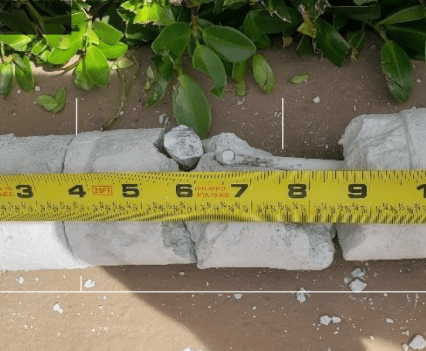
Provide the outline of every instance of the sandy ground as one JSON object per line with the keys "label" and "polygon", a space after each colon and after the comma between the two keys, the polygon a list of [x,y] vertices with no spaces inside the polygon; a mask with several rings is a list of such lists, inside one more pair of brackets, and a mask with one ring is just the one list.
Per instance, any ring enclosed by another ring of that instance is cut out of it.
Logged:
{"label": "sandy ground", "polygon": [[[397,351],[417,333],[426,337],[425,289],[426,260],[345,262],[338,247],[333,264],[323,271],[289,271],[270,269],[199,269],[194,265],[104,267],[78,270],[52,270],[25,272],[0,272],[0,350],[92,350],[181,351],[188,347],[202,351],[248,350],[336,350]],[[426,107],[426,72],[424,63],[415,62],[415,86],[412,98],[405,104],[397,104],[388,91],[380,67],[380,41],[370,36],[356,65],[346,61],[341,69],[320,58],[299,59],[293,47],[283,50],[278,42],[264,52],[275,72],[277,88],[272,95],[266,95],[257,88],[250,74],[247,97],[235,97],[230,83],[222,101],[208,95],[212,108],[211,136],[223,132],[233,132],[254,146],[271,152],[275,155],[314,158],[343,159],[342,149],[337,143],[348,123],[362,113],[389,113],[412,107]],[[75,133],[75,98],[79,106],[78,132],[99,130],[104,120],[111,118],[119,103],[119,79],[114,75],[108,88],[84,92],[75,87],[70,76],[44,71],[38,68],[35,82],[41,89],[40,93],[53,94],[59,86],[66,86],[68,93],[68,102],[64,111],[56,116],[33,104],[37,94],[19,93],[16,84],[9,99],[0,101],[0,134],[12,133],[21,136]],[[170,93],[161,104],[151,109],[145,109],[143,91],[144,73],[150,60],[148,47],[137,50],[142,73],[132,86],[128,102],[120,119],[111,129],[161,127],[158,117],[164,113],[171,117]],[[352,293],[344,280],[357,266],[365,271],[366,293]],[[306,302],[300,304],[292,293],[271,293],[271,291],[296,291],[302,287],[310,291],[324,291],[310,294]],[[308,72],[312,78],[302,86],[291,85],[288,81],[291,76]],[[343,320],[338,324],[318,325],[321,315],[338,316]],[[188,69],[207,92],[213,84],[201,74]],[[282,150],[281,98],[285,98],[285,146]],[[95,287],[80,289],[80,282],[95,281]],[[179,291],[183,293],[143,293],[143,291]],[[315,96],[320,96],[320,104],[312,102]],[[394,323],[387,323],[386,318],[392,319]],[[59,311],[52,309],[58,303]]]}

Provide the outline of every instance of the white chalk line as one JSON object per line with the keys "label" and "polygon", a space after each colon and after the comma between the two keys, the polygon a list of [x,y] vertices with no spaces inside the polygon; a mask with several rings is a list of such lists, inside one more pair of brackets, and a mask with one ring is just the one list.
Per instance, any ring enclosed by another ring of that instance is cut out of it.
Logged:
{"label": "white chalk line", "polygon": [[197,290],[191,291],[76,291],[71,291],[0,291],[0,294],[7,294],[11,293],[22,294],[39,294],[43,293],[50,294],[72,294],[76,293],[89,294],[128,294],[126,293],[135,294],[260,294],[258,293],[265,294],[426,294],[426,291],[243,291],[239,290],[231,291],[202,291]]}

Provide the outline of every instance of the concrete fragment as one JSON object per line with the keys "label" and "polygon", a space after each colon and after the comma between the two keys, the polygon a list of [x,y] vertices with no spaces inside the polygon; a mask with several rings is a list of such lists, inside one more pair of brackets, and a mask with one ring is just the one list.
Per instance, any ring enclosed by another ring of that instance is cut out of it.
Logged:
{"label": "concrete fragment", "polygon": [[410,347],[408,347],[410,346],[406,344],[402,344],[402,350],[404,351],[408,351]]}
{"label": "concrete fragment", "polygon": [[240,293],[236,293],[235,295],[234,293],[234,298],[238,300],[242,298],[242,294]]}
{"label": "concrete fragment", "polygon": [[365,276],[365,272],[361,269],[359,268],[357,268],[351,273],[352,277],[357,278],[363,278]]}
{"label": "concrete fragment", "polygon": [[341,323],[341,317],[336,316],[332,316],[334,317],[331,317],[331,321],[333,324],[337,324]]}
{"label": "concrete fragment", "polygon": [[387,324],[393,324],[394,322],[394,320],[390,318],[386,318],[385,320]]}
{"label": "concrete fragment", "polygon": [[411,348],[415,350],[422,350],[426,348],[426,341],[423,336],[420,335],[416,335],[411,341],[409,344],[410,348]]}
{"label": "concrete fragment", "polygon": [[324,316],[320,316],[319,321],[319,323],[323,325],[328,326],[332,320],[332,318],[327,315],[322,315]]}
{"label": "concrete fragment", "polygon": [[[80,268],[88,265],[74,259],[66,238],[62,222],[39,222],[5,221],[0,223],[0,270],[29,270],[63,268]],[[54,136],[16,137],[12,134],[0,136],[0,174],[45,173],[61,173],[67,148],[74,136]]]}
{"label": "concrete fragment", "polygon": [[303,303],[306,302],[309,295],[307,291],[303,287],[299,289],[299,290],[296,294],[296,298],[299,303]]}
{"label": "concrete fragment", "polygon": [[[183,222],[95,222],[65,222],[65,229],[69,243],[75,257],[92,265],[118,265],[131,264],[135,265],[192,263],[196,262],[194,250],[190,235]],[[64,173],[93,173],[119,171],[178,171],[178,166],[176,162],[168,158],[156,149],[162,145],[163,129],[120,130],[108,132],[94,132],[79,134],[70,144],[65,161]]]}
{"label": "concrete fragment", "polygon": [[169,155],[179,164],[186,170],[192,169],[197,163],[204,152],[201,140],[195,132],[191,128],[184,125],[180,125],[164,135],[164,147]]}
{"label": "concrete fragment", "polygon": [[[263,267],[287,269],[303,269],[316,270],[325,268],[332,263],[334,248],[331,240],[334,234],[333,226],[329,224],[307,225],[281,223],[247,222],[189,222],[185,224],[191,234],[191,238],[194,242],[199,268],[222,267]],[[266,169],[244,164],[229,166],[222,165],[214,159],[214,155],[225,150],[231,150],[236,153],[263,158],[271,155],[251,147],[245,142],[231,133],[224,133],[203,141],[204,148],[207,153],[202,156],[194,171],[268,170]],[[304,164],[300,163],[296,168],[304,170]]]}
{"label": "concrete fragment", "polygon": [[359,292],[363,290],[367,285],[367,284],[358,279],[356,279],[350,283],[349,286],[351,290],[355,292]]}
{"label": "concrete fragment", "polygon": [[[396,114],[378,115],[362,115],[351,121],[338,144],[343,144],[346,167],[350,169],[415,169],[426,168],[426,155],[424,151],[426,144],[426,109],[409,109]],[[336,225],[340,245],[346,260],[412,259],[426,258],[426,225],[397,225],[376,224],[372,225]]]}

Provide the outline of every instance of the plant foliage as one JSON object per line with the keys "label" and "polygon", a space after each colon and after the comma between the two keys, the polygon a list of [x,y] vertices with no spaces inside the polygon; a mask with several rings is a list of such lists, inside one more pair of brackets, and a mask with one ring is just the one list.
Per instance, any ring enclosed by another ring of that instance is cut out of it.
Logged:
{"label": "plant foliage", "polygon": [[[412,59],[425,61],[426,41],[426,7],[422,0],[74,0],[68,16],[56,6],[49,6],[50,0],[7,1],[0,8],[0,94],[8,96],[14,77],[21,88],[27,91],[34,90],[34,80],[31,63],[51,65],[64,70],[73,70],[75,83],[82,89],[88,90],[95,86],[108,86],[111,69],[125,68],[133,64],[124,56],[129,48],[149,43],[153,53],[152,65],[147,68],[145,86],[147,106],[153,106],[161,101],[171,82],[175,82],[173,89],[173,110],[176,120],[191,127],[202,137],[206,137],[210,127],[211,115],[208,98],[197,82],[188,75],[186,62],[212,79],[211,97],[221,99],[230,77],[237,95],[246,95],[246,75],[251,72],[259,87],[268,94],[274,91],[274,73],[267,60],[259,51],[269,47],[273,36],[282,36],[285,48],[293,42],[301,58],[320,54],[339,67],[348,58],[355,62],[363,47],[366,30],[375,31],[383,41],[381,52],[382,70],[391,94],[400,102],[407,102],[413,90]],[[51,110],[58,109],[52,99],[45,97],[39,103]],[[292,83],[299,84],[308,78],[293,77]],[[70,1],[61,1],[69,5]]]}

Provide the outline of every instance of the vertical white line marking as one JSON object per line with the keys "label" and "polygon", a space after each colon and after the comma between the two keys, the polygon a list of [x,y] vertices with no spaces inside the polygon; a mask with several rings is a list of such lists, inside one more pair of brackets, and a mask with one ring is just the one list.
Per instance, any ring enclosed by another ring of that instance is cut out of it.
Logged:
{"label": "vertical white line marking", "polygon": [[76,133],[75,133],[77,136],[78,132],[78,98],[76,98]]}
{"label": "vertical white line marking", "polygon": [[82,276],[80,276],[80,291],[82,291],[83,284],[82,280]]}
{"label": "vertical white line marking", "polygon": [[284,149],[284,98],[282,98],[282,112],[281,110],[282,114],[282,149]]}

